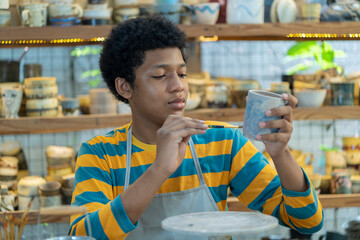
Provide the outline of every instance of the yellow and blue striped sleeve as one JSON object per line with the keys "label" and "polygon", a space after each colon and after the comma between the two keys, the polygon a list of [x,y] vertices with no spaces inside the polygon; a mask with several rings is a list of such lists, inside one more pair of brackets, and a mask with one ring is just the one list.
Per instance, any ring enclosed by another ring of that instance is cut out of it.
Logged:
{"label": "yellow and blue striped sleeve", "polygon": [[[72,201],[72,206],[85,206],[88,212],[88,215],[80,214],[71,216],[70,235],[90,235],[90,230],[92,236],[97,239],[125,239],[129,232],[136,228],[136,224],[134,225],[128,217],[123,207],[120,199],[120,195],[115,196],[113,189],[115,184],[113,176],[114,170],[111,165],[107,160],[110,156],[117,154],[118,148],[114,148],[115,144],[108,142],[106,138],[97,137],[87,143],[83,143],[80,149],[76,163],[75,176],[75,183]],[[90,225],[91,229],[88,228]]]}
{"label": "yellow and blue striped sleeve", "polygon": [[304,175],[309,187],[305,192],[298,192],[290,191],[282,187],[279,177],[276,172],[269,164],[266,158],[255,147],[252,143],[244,138],[239,130],[234,131],[233,146],[233,158],[231,164],[231,170],[229,175],[230,187],[233,194],[245,205],[249,208],[254,210],[258,210],[266,214],[272,215],[278,218],[281,225],[288,226],[304,234],[310,234],[319,231],[323,225],[323,213],[322,208],[314,189],[305,173]]}

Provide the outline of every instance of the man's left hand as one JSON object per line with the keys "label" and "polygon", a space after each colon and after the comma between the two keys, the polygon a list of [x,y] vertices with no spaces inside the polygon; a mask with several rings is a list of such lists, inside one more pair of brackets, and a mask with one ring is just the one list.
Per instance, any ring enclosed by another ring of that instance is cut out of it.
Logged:
{"label": "man's left hand", "polygon": [[291,137],[293,129],[292,111],[295,107],[298,101],[293,95],[289,94],[282,94],[283,100],[288,103],[284,106],[267,110],[265,114],[268,116],[280,116],[281,119],[270,121],[260,122],[259,125],[260,128],[277,128],[280,130],[276,133],[257,135],[257,140],[263,141],[265,145],[267,151],[272,158],[276,158],[276,156],[283,154],[287,148],[287,145]]}

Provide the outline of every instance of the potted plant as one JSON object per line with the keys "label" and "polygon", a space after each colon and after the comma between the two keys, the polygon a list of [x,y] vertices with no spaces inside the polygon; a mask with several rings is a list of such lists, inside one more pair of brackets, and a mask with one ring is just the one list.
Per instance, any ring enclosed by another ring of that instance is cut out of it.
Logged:
{"label": "potted plant", "polygon": [[[334,50],[330,43],[324,41],[320,42],[314,41],[301,41],[303,42],[298,42],[290,48],[287,52],[287,56],[284,62],[292,64],[286,70],[287,75],[320,75],[316,73],[320,70],[330,72],[330,70],[333,70],[333,74],[337,75],[341,75],[343,72],[342,67],[334,62],[335,57],[343,57],[346,55],[344,51]],[[317,82],[320,80],[318,78]]]}

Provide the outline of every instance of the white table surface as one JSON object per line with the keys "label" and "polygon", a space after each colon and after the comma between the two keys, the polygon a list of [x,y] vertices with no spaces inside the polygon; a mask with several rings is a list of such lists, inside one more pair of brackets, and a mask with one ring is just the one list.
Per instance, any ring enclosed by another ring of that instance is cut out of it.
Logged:
{"label": "white table surface", "polygon": [[195,236],[238,236],[261,233],[265,231],[270,230],[278,226],[278,221],[275,217],[255,212],[225,211],[216,211],[212,212],[200,212],[178,215],[164,219],[161,224],[164,229],[174,233],[177,233]]}

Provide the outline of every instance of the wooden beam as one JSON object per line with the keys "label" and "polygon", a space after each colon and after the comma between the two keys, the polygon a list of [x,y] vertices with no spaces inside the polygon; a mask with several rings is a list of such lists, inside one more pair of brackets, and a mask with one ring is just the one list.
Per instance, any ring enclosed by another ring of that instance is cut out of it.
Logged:
{"label": "wooden beam", "polygon": [[[90,115],[55,117],[23,117],[15,119],[0,119],[0,135],[15,134],[23,134],[42,133],[75,131],[102,128],[119,127],[130,122],[131,120],[131,115],[127,114],[96,114],[90,114]],[[293,116],[294,120],[314,120],[337,119],[360,119],[360,106],[348,107],[332,107],[311,108],[295,108]],[[185,116],[204,120],[208,120],[230,122],[240,122],[244,120],[245,108],[224,108],[222,109],[201,109],[185,112]]]}

